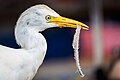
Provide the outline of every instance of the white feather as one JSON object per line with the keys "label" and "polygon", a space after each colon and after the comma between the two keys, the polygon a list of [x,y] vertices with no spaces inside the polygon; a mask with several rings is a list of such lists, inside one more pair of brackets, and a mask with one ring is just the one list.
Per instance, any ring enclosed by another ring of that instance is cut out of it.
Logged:
{"label": "white feather", "polygon": [[21,49],[14,49],[2,46],[1,44],[0,47],[0,80],[32,80],[36,73],[39,67],[42,63],[44,59],[46,52],[47,48],[47,44],[45,39],[41,33],[38,32],[41,31],[42,31],[48,28],[56,26],[54,24],[46,23],[45,18],[46,15],[50,15],[59,16],[59,14],[58,14],[54,11],[48,7],[44,5],[37,5],[28,9],[24,12],[22,14],[18,20],[15,29],[15,37],[17,42],[21,47]]}
{"label": "white feather", "polygon": [[79,39],[81,27],[77,25],[77,27],[76,31],[74,35],[73,44],[72,44],[74,51],[74,60],[75,58],[77,69],[78,67],[77,72],[81,75],[79,76],[84,77],[84,75],[81,69],[80,63],[79,60]]}

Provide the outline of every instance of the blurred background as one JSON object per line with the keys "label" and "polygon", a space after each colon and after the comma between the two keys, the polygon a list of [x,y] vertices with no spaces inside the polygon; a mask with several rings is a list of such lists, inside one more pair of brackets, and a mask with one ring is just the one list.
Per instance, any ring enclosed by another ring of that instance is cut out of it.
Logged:
{"label": "blurred background", "polygon": [[83,73],[85,74],[85,78],[80,78],[80,76],[76,73],[75,73],[77,69],[74,58],[74,54],[72,46],[72,42],[75,31],[75,29],[63,28],[64,29],[56,28],[46,30],[42,33],[45,37],[47,41],[48,47],[47,53],[44,61],[42,66],[40,67],[38,72],[34,79],[35,80],[109,80],[107,79],[113,80],[120,79],[120,0],[0,0],[0,44],[6,46],[14,48],[19,48],[19,47],[16,43],[14,35],[14,28],[17,20],[22,12],[31,6],[38,4],[45,4],[47,5],[63,16],[77,20],[83,22],[88,25],[89,25],[90,29],[87,31],[82,30],[81,32],[80,39],[80,47],[79,51],[80,57],[80,62],[82,69]]}

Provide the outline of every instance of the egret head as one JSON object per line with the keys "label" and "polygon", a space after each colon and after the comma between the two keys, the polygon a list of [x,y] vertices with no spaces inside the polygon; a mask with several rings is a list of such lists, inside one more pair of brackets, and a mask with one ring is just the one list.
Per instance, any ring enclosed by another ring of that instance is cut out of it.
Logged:
{"label": "egret head", "polygon": [[67,27],[76,28],[76,24],[77,25],[81,26],[82,29],[88,30],[88,26],[83,23],[81,23],[81,22],[66,18],[61,16],[53,10],[47,6],[45,5],[37,5],[35,6],[34,6],[30,8],[23,12],[18,20],[16,25],[17,27],[19,26],[20,28],[23,27],[36,30],[37,31],[42,31],[48,28],[57,27]]}

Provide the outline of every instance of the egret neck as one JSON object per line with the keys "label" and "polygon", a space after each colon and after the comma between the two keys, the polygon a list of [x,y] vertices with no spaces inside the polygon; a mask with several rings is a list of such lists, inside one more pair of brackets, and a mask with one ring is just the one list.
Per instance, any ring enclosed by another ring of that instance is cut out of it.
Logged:
{"label": "egret neck", "polygon": [[47,49],[47,44],[46,40],[42,34],[38,32],[40,31],[33,29],[32,29],[28,27],[23,29],[18,29],[23,27],[17,27],[16,25],[15,31],[15,35],[17,42],[21,47],[23,49],[26,51],[28,51],[29,55],[31,54],[36,61],[34,62],[38,61],[36,62],[40,65],[36,65],[39,67],[42,63],[46,53]]}

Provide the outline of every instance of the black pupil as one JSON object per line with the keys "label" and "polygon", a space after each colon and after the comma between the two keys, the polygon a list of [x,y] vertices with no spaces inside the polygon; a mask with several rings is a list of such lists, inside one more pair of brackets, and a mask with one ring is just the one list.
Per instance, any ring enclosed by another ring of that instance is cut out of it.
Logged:
{"label": "black pupil", "polygon": [[50,19],[50,16],[48,16],[47,19]]}

